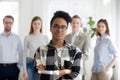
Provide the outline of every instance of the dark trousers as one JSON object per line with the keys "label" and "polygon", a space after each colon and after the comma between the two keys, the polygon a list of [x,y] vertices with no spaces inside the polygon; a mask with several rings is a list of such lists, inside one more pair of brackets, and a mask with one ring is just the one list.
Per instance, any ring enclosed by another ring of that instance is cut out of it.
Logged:
{"label": "dark trousers", "polygon": [[18,68],[16,63],[12,64],[7,64],[3,65],[5,64],[0,64],[0,80],[18,80],[18,78],[20,70]]}

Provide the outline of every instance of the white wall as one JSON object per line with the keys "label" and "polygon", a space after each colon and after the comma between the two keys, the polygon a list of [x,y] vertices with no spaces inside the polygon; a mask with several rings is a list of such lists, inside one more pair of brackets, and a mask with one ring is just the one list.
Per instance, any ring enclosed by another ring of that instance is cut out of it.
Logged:
{"label": "white wall", "polygon": [[[78,14],[82,19],[84,26],[86,26],[87,22],[89,16],[91,16],[97,21],[101,18],[106,18],[109,22],[111,28],[112,25],[112,36],[115,40],[116,38],[115,34],[114,32],[116,31],[114,27],[113,29],[113,26],[116,26],[115,20],[116,8],[115,10],[116,3],[115,5],[116,0],[74,0],[76,1],[70,0],[19,0],[20,4],[19,6],[20,8],[20,15],[19,13],[20,17],[19,16],[20,20],[20,27],[21,25],[20,31],[19,31],[22,36],[26,35],[29,31],[30,26],[30,22],[32,18],[33,17],[37,15],[41,17],[43,20],[43,24],[44,28],[43,29],[43,33],[48,34],[50,33],[49,30],[49,23],[51,18],[53,14],[56,10],[64,10],[70,13],[71,16],[75,15],[73,14]],[[46,32],[47,29],[47,33]]]}
{"label": "white wall", "polygon": [[[45,10],[44,5],[44,0],[21,0],[19,1],[20,5],[19,4],[20,12],[19,16],[21,17],[19,17],[20,21],[20,26],[19,24],[20,27],[19,32],[21,36],[22,40],[23,40],[25,36],[29,33],[31,21],[34,16],[40,16],[43,20],[45,18],[44,15],[44,8]],[[46,30],[46,28],[43,29]]]}
{"label": "white wall", "polygon": [[117,75],[116,73],[115,80],[120,80],[120,38],[119,36],[120,32],[120,0],[116,0],[116,34],[117,32],[116,37],[116,44],[118,48],[119,52],[119,61],[118,59],[119,62],[116,63],[118,63],[116,67]]}
{"label": "white wall", "polygon": [[117,7],[116,14],[116,22],[117,26],[116,24],[116,29],[117,35],[116,33],[117,39],[116,43],[119,48],[120,51],[120,36],[119,38],[120,30],[120,0],[117,0],[116,4],[117,2],[116,7],[117,5],[116,9]]}
{"label": "white wall", "polygon": [[[19,14],[19,28],[18,32],[23,42],[25,36],[28,35],[30,27],[31,19],[35,16],[40,16],[42,18],[43,22],[43,33],[47,35],[48,35],[49,38],[51,38],[51,34],[49,30],[50,20],[53,15],[53,13],[57,10],[63,10],[69,12],[71,16],[77,14],[81,17],[83,24],[84,27],[87,26],[88,17],[91,16],[92,16],[94,20],[98,21],[101,18],[106,18],[108,20],[111,32],[111,36],[116,44],[119,50],[120,50],[120,36],[119,38],[120,30],[120,0],[0,0],[1,1],[18,1],[19,3],[19,11],[17,12],[21,12]],[[91,74],[91,68],[93,61],[93,52],[94,44],[92,44],[92,47],[91,52],[89,58],[89,60],[87,62],[87,73],[86,80],[90,80]],[[120,80],[120,76],[119,78],[120,70],[120,65],[117,65],[117,67],[116,71],[119,71],[117,75],[117,73],[115,73],[114,78],[114,80]],[[68,33],[69,33],[71,29],[69,27]],[[95,38],[91,40],[94,41],[95,41]]]}

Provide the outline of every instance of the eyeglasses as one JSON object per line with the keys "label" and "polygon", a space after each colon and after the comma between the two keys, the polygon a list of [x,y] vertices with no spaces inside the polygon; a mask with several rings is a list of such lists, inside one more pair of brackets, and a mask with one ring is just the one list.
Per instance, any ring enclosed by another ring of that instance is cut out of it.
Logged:
{"label": "eyeglasses", "polygon": [[10,25],[14,23],[12,22],[4,22],[4,24],[10,24]]}
{"label": "eyeglasses", "polygon": [[62,25],[64,26],[54,25],[52,27],[55,29],[59,30],[60,29],[64,31],[67,30],[67,26]]}

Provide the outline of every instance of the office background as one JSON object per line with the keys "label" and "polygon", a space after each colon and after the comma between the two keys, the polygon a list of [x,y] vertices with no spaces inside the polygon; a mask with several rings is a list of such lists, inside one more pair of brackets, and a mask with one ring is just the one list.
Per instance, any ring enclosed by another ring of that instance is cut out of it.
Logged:
{"label": "office background", "polygon": [[[34,16],[39,16],[42,18],[43,22],[43,34],[46,34],[51,40],[51,34],[49,30],[50,24],[50,20],[53,14],[56,10],[63,10],[69,12],[70,15],[72,16],[76,14],[80,16],[82,20],[83,26],[84,27],[88,27],[89,25],[87,24],[89,16],[90,18],[91,16],[96,23],[99,19],[103,18],[107,19],[107,20],[109,24],[111,36],[114,42],[118,48],[119,51],[120,49],[120,36],[119,38],[120,30],[120,0],[0,0],[0,32],[4,31],[3,30],[3,24],[2,20],[4,16],[8,14],[12,15],[15,19],[15,22],[12,30],[20,36],[23,43],[24,38],[29,32],[31,20]],[[95,37],[91,39],[92,47],[91,52],[89,56],[89,58],[87,62],[87,73],[86,80],[90,80],[91,74],[91,68],[93,61],[93,54],[94,42],[96,38]],[[115,68],[114,73],[113,80],[120,80],[119,76],[117,75],[120,75],[120,70],[119,63],[117,63],[117,67]],[[69,27],[68,32],[69,33],[71,29]]]}

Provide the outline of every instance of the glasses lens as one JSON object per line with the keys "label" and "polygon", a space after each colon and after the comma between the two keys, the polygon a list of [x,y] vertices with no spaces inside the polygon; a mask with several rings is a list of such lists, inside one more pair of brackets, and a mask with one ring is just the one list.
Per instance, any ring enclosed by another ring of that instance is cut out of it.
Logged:
{"label": "glasses lens", "polygon": [[66,30],[68,28],[65,26],[54,25],[53,28],[58,29]]}

